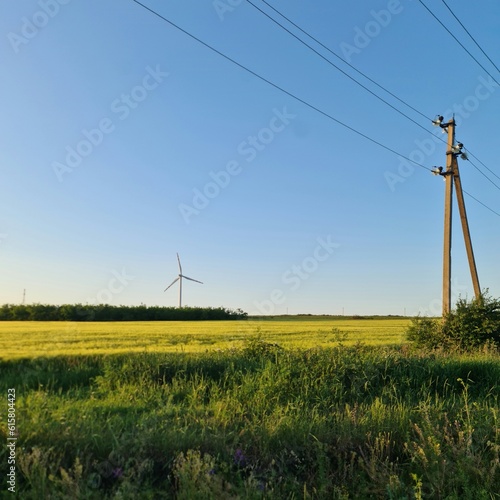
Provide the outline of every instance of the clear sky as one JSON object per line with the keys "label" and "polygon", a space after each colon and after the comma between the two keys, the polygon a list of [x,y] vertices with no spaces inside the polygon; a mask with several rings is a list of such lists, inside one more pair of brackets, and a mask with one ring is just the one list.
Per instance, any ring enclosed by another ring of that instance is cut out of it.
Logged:
{"label": "clear sky", "polygon": [[[26,303],[89,303],[177,305],[177,289],[163,290],[178,274],[176,252],[180,254],[185,274],[204,283],[183,282],[185,305],[241,308],[250,313],[375,314],[439,314],[441,305],[444,185],[442,178],[365,139],[230,62],[130,0],[4,0],[0,4],[0,303],[20,303],[26,289]],[[438,113],[457,120],[457,139],[499,177],[498,151],[500,96],[499,73],[461,29],[442,1],[425,2],[485,68],[478,66],[417,0],[380,0],[338,1],[268,0],[270,4],[351,64],[424,115],[429,120],[382,91],[311,40],[315,49],[421,125],[423,129],[354,83],[244,0],[143,0],[147,6],[231,58],[327,114],[427,168],[446,163],[446,136],[429,121]],[[470,226],[481,286],[500,297],[500,217],[466,196]],[[498,66],[500,49],[500,2],[453,0],[454,13]],[[500,191],[468,162],[459,160],[464,190],[500,214]],[[453,248],[453,296],[473,296],[458,214],[455,209]],[[473,159],[481,171],[500,187],[500,179]],[[253,0],[256,5],[278,18],[262,1]]]}

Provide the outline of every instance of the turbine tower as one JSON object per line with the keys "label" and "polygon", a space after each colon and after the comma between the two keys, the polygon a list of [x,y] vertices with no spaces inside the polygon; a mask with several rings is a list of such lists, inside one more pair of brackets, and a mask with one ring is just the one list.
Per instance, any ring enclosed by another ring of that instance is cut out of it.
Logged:
{"label": "turbine tower", "polygon": [[171,287],[178,281],[179,281],[179,308],[183,307],[182,306],[182,278],[192,281],[202,284],[204,284],[202,282],[186,276],[182,274],[182,269],[180,259],[178,254],[177,252],[177,257],[179,268],[179,273],[176,279],[164,290],[165,292]]}

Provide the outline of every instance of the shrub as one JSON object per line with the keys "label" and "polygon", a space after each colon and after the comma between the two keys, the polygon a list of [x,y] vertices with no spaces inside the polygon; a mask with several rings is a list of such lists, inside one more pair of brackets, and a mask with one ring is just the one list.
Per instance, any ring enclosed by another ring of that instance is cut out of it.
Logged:
{"label": "shrub", "polygon": [[419,316],[413,319],[406,332],[407,339],[412,342],[418,347],[426,347],[432,349],[443,347],[447,340],[444,338],[442,324],[439,319]]}
{"label": "shrub", "polygon": [[493,344],[497,346],[500,344],[500,300],[491,298],[487,295],[483,295],[478,298],[468,302],[464,299],[459,299],[456,306],[456,310],[449,313],[446,317],[443,326],[443,332],[445,337],[458,347],[465,349],[475,348],[487,344]]}
{"label": "shrub", "polygon": [[420,347],[426,347],[431,349],[452,347],[464,350],[468,350],[484,346],[500,347],[500,300],[492,298],[485,294],[470,301],[461,298],[457,301],[456,308],[448,313],[443,319],[420,317],[414,318],[406,333],[408,339]]}

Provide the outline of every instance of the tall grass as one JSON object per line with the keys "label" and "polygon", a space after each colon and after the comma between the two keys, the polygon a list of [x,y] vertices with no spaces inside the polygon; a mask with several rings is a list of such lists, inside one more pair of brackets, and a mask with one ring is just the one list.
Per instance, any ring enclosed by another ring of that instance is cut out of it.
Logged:
{"label": "tall grass", "polygon": [[14,386],[18,395],[19,450],[18,470],[21,498],[177,498],[181,499],[292,498],[497,498],[500,487],[500,444],[499,401],[500,359],[495,353],[463,356],[417,353],[402,347],[341,346],[328,349],[285,349],[257,338],[238,349],[202,354],[154,354],[44,358],[1,363],[1,390]]}

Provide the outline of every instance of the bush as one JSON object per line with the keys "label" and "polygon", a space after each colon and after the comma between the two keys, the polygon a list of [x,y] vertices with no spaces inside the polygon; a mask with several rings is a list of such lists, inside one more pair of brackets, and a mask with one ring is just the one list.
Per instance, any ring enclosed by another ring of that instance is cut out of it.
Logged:
{"label": "bush", "polygon": [[487,295],[483,295],[478,298],[468,302],[464,299],[459,299],[456,306],[456,310],[449,313],[445,319],[443,326],[443,334],[451,342],[458,347],[465,349],[469,349],[474,348],[488,344],[500,345],[500,300],[491,298]]}
{"label": "bush", "polygon": [[423,317],[420,316],[413,319],[406,332],[407,338],[410,342],[412,342],[418,347],[426,347],[432,349],[436,349],[441,347],[445,347],[447,343],[443,333],[443,330],[441,320],[433,318]]}
{"label": "bush", "polygon": [[491,298],[486,293],[468,302],[461,298],[457,301],[456,308],[448,313],[443,319],[420,317],[414,318],[406,333],[408,339],[420,347],[426,347],[431,349],[452,347],[464,350],[469,350],[484,346],[500,347],[500,300]]}

